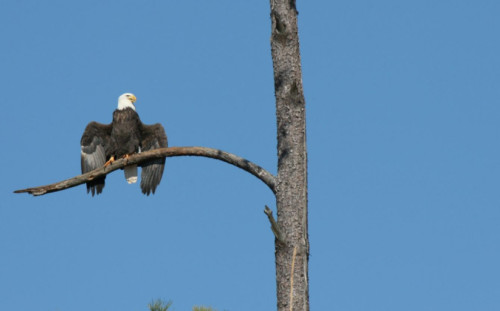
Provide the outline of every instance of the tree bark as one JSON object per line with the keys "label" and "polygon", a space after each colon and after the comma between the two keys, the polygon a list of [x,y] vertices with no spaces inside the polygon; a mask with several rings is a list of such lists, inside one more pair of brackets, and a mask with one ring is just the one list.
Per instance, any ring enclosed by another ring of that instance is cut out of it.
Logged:
{"label": "tree bark", "polygon": [[278,226],[283,242],[276,240],[276,256],[277,298],[278,311],[300,310],[305,311],[309,310],[308,273],[309,242],[308,237],[307,204],[307,159],[306,136],[305,101],[303,92],[299,45],[297,19],[297,12],[294,0],[270,0],[272,28],[271,42],[274,76],[276,104],[278,151],[278,170],[276,191]]}
{"label": "tree bark", "polygon": [[262,181],[275,193],[276,184],[275,177],[265,169],[245,159],[233,154],[221,150],[204,147],[172,147],[168,148],[160,148],[137,154],[132,155],[127,159],[121,159],[114,161],[111,165],[96,169],[90,172],[62,181],[47,185],[13,191],[16,193],[28,193],[37,196],[70,188],[87,182],[94,179],[108,174],[118,169],[121,169],[128,165],[136,164],[140,164],[148,160],[156,158],[183,156],[201,156],[220,160],[240,168],[250,173],[258,178]]}

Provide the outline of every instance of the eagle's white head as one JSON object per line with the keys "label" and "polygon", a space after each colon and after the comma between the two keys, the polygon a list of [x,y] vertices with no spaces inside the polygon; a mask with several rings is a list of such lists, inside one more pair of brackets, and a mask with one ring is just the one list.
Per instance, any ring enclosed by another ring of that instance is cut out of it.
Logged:
{"label": "eagle's white head", "polygon": [[135,108],[134,104],[136,101],[136,97],[134,94],[130,93],[125,93],[118,97],[118,110],[122,110],[128,108],[135,110]]}

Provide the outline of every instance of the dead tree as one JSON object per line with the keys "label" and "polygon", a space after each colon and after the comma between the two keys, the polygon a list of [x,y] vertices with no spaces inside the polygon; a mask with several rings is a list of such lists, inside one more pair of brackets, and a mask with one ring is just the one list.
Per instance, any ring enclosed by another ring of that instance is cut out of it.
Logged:
{"label": "dead tree", "polygon": [[276,191],[278,226],[280,233],[280,241],[275,242],[276,254],[277,298],[279,311],[290,310],[309,311],[308,276],[308,259],[309,255],[307,189],[307,164],[305,102],[303,90],[298,33],[297,12],[295,5],[295,0],[271,0],[271,45],[274,74],[278,139],[278,169]]}
{"label": "dead tree", "polygon": [[70,188],[107,174],[131,164],[138,164],[154,158],[181,156],[201,156],[222,160],[245,170],[263,181],[276,194],[277,222],[273,218],[271,210],[266,206],[265,212],[271,223],[271,227],[275,237],[277,300],[278,311],[309,311],[308,276],[308,266],[309,248],[307,212],[307,164],[305,102],[303,91],[295,0],[270,0],[271,12],[271,47],[273,63],[276,105],[278,150],[278,175],[274,176],[266,170],[251,162],[235,155],[219,150],[202,147],[174,147],[158,149],[134,155],[126,159],[121,159],[108,166],[53,184],[14,191],[18,193],[29,193],[33,195],[41,195]]}

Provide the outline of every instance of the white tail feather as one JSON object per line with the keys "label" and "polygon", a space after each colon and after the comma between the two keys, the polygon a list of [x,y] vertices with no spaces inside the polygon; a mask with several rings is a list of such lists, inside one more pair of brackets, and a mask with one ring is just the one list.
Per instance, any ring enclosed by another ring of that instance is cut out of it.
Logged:
{"label": "white tail feather", "polygon": [[133,166],[128,166],[124,168],[124,174],[126,179],[129,184],[136,183],[138,178],[138,174],[137,165],[131,165]]}

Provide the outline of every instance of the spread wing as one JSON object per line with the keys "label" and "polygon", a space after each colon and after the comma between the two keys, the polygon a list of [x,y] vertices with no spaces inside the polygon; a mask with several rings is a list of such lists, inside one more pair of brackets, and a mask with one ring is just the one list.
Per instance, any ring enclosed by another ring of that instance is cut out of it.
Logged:
{"label": "spread wing", "polygon": [[[81,166],[82,174],[91,171],[104,165],[108,157],[107,152],[111,142],[110,134],[111,136],[111,124],[108,125],[95,122],[91,122],[87,126],[81,138]],[[91,192],[93,197],[95,193],[100,194],[104,188],[105,180],[105,176],[97,178],[87,183],[87,193]]]}
{"label": "spread wing", "polygon": [[[155,193],[156,188],[161,180],[164,169],[165,161],[165,157],[160,159],[154,159],[144,163],[141,165],[142,169],[141,176],[141,188],[143,193],[147,195],[151,193]],[[168,146],[167,136],[163,127],[160,123],[152,125],[141,124],[141,134],[142,138],[141,145],[141,151],[146,151],[159,148],[163,148]]]}

